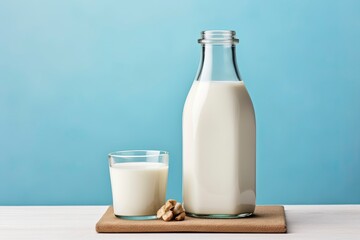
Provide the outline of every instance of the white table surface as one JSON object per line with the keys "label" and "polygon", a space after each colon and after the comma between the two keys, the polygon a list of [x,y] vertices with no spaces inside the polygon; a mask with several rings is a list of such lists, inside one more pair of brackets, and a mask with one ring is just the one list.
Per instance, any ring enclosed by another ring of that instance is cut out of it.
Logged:
{"label": "white table surface", "polygon": [[21,239],[63,239],[67,240],[78,239],[125,239],[129,240],[134,239],[158,240],[167,239],[173,240],[182,239],[202,239],[206,240],[219,239],[227,240],[236,239],[348,239],[360,239],[360,205],[286,205],[285,207],[288,231],[286,234],[199,234],[201,233],[161,234],[98,234],[95,230],[95,224],[106,210],[107,206],[0,206],[0,240]]}

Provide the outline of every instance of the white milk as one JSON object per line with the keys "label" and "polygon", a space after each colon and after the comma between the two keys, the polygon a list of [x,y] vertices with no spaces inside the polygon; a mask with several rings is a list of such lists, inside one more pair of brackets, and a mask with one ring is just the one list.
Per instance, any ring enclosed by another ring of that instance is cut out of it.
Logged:
{"label": "white milk", "polygon": [[253,213],[255,206],[255,119],[252,102],[242,81],[210,81],[204,82],[194,81],[185,104],[183,114],[183,199],[186,212],[198,214],[234,214]]}
{"label": "white milk", "polygon": [[114,164],[110,167],[111,187],[112,185],[113,203],[114,211],[115,215],[130,216],[137,216],[154,215],[157,211],[165,202],[168,171],[168,166],[162,163],[148,162],[131,162],[127,163],[118,163]]}

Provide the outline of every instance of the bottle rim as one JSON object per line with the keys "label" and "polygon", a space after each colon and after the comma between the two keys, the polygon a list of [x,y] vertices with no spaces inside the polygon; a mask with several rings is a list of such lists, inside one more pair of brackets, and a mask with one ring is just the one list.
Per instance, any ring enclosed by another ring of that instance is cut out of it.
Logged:
{"label": "bottle rim", "polygon": [[206,30],[201,32],[201,37],[202,38],[198,39],[198,43],[203,44],[237,44],[239,41],[240,40],[236,38],[236,32],[232,30]]}

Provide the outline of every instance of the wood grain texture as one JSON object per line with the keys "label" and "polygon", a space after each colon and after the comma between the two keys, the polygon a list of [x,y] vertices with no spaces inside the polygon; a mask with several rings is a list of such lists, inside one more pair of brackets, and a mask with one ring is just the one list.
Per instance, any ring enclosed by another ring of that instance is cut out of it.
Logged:
{"label": "wood grain texture", "polygon": [[186,217],[185,221],[177,221],[165,222],[161,220],[157,220],[137,221],[120,219],[114,216],[113,208],[109,207],[96,225],[97,232],[108,233],[125,233],[136,232],[140,233],[157,232],[200,232],[207,233],[211,232],[218,233],[286,233],[286,224],[284,210],[284,206],[257,206],[254,215],[250,217],[238,219],[206,219]]}
{"label": "wood grain texture", "polygon": [[251,239],[277,240],[278,239],[317,239],[321,240],[344,239],[360,239],[360,205],[285,205],[287,228],[287,234],[243,233],[238,234],[232,233],[221,234],[217,233],[145,233],[141,234],[127,233],[115,234],[101,233],[97,233],[94,226],[106,210],[108,206],[0,206],[0,240],[19,240],[24,239],[35,240],[50,239],[54,240],[61,239],[70,240],[77,239],[96,240],[94,239],[107,240],[117,240],[121,239],[132,240],[189,240],[193,239],[202,240],[212,240],[221,239],[228,240]]}

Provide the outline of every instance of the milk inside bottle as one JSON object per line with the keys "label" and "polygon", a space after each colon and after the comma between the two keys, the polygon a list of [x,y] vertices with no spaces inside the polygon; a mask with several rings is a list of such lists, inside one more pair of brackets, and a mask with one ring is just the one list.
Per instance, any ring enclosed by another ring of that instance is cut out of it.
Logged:
{"label": "milk inside bottle", "polygon": [[256,134],[255,117],[252,102],[244,83],[241,79],[237,69],[235,53],[235,45],[238,41],[235,37],[235,31],[204,31],[199,42],[202,46],[202,56],[198,73],[192,85],[186,100],[183,112],[183,200],[185,209],[188,215],[196,217],[223,218],[235,218],[248,216],[252,214],[255,208],[256,182]]}

